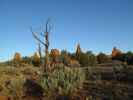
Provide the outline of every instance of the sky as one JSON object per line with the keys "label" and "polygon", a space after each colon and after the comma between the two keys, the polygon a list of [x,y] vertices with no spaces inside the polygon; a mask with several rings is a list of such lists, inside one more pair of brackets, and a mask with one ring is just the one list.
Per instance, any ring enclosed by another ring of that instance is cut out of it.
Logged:
{"label": "sky", "polygon": [[133,13],[133,0],[0,0],[0,61],[8,60],[8,59],[12,58],[15,52],[20,52],[22,56],[28,56],[33,54],[37,49],[37,43],[31,34],[30,27],[32,27],[34,31],[38,32],[42,29],[40,28],[49,17],[51,19],[50,23],[52,24],[52,28],[50,34],[50,48],[66,49],[71,52],[74,52],[77,44],[79,42],[83,51],[91,50],[95,53],[103,52],[106,53],[111,53],[112,48],[115,46],[120,49],[124,52],[129,51],[133,51]]}

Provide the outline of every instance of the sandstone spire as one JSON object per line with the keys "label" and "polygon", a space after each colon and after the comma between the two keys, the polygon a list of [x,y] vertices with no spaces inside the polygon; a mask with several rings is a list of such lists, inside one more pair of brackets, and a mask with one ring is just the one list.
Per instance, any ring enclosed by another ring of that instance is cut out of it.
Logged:
{"label": "sandstone spire", "polygon": [[80,44],[78,43],[76,51],[76,58],[79,59],[80,59],[80,55],[82,51],[81,52]]}

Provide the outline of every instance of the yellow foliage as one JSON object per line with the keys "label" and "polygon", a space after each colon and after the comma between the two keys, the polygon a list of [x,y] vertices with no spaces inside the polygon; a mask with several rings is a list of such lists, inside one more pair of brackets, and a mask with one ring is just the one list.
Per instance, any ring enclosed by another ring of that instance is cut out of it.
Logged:
{"label": "yellow foliage", "polygon": [[112,51],[112,57],[116,57],[116,56],[121,54],[122,53],[119,49],[118,50],[115,46]]}
{"label": "yellow foliage", "polygon": [[41,60],[40,59],[40,58],[36,52],[33,56],[33,59],[37,61]]}
{"label": "yellow foliage", "polygon": [[40,58],[37,53],[35,53],[32,58],[32,62],[34,66],[39,66],[40,64]]}
{"label": "yellow foliage", "polygon": [[20,53],[16,52],[14,56],[14,60],[17,61],[21,61],[21,57]]}
{"label": "yellow foliage", "polygon": [[57,49],[52,49],[50,53],[50,56],[54,58],[58,57],[60,54],[59,50]]}

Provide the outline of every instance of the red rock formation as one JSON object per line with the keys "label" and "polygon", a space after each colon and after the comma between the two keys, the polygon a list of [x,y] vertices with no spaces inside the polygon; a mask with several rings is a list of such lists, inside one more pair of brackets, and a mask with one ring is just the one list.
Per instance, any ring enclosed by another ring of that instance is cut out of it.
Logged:
{"label": "red rock formation", "polygon": [[115,46],[112,51],[112,57],[115,57],[121,54],[122,53],[119,49],[118,50]]}
{"label": "red rock formation", "polygon": [[56,63],[57,62],[57,58],[60,54],[59,50],[57,49],[52,49],[50,53],[50,55],[52,58],[52,62]]}
{"label": "red rock formation", "polygon": [[78,56],[81,52],[80,44],[78,43],[76,50],[76,56]]}
{"label": "red rock formation", "polygon": [[59,50],[57,49],[52,49],[50,55],[53,57],[58,57],[60,54]]}

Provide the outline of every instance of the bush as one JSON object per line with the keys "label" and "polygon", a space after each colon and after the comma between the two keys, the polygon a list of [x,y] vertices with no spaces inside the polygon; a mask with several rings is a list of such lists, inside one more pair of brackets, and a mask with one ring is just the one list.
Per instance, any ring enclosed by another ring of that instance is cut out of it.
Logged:
{"label": "bush", "polygon": [[20,66],[21,62],[21,54],[17,52],[16,52],[14,56],[13,63],[14,61],[14,66]]}
{"label": "bush", "polygon": [[25,79],[23,75],[20,75],[20,76],[12,78],[13,79],[9,79],[4,82],[4,86],[3,93],[8,96],[10,96],[14,99],[12,100],[21,100],[21,98],[23,95],[23,85],[25,81]]}
{"label": "bush", "polygon": [[111,60],[108,55],[107,55],[103,53],[99,53],[97,56],[97,60],[99,64],[103,63],[107,63]]}
{"label": "bush", "polygon": [[35,66],[40,66],[41,62],[41,61],[37,53],[35,53],[32,58],[32,64]]}
{"label": "bush", "polygon": [[42,86],[47,93],[51,95],[56,91],[56,95],[61,95],[68,96],[72,95],[72,94],[74,91],[82,86],[84,79],[85,81],[85,76],[83,72],[79,69],[70,68],[63,66],[58,66],[52,73],[48,73],[47,77],[44,77],[41,83]]}

